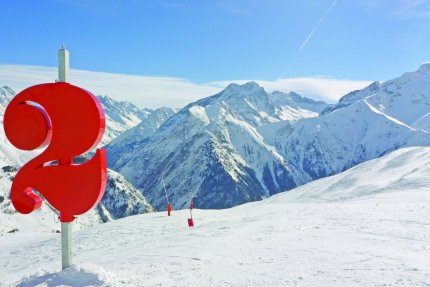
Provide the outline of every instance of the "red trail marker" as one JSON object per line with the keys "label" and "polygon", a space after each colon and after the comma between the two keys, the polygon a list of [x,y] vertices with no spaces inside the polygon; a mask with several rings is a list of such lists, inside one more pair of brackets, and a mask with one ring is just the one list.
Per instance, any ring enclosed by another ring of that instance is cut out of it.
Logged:
{"label": "red trail marker", "polygon": [[190,227],[194,227],[194,224],[192,214],[192,210],[194,207],[193,201],[193,197],[192,196],[190,203],[189,210],[190,208],[190,218],[188,220],[188,226]]}
{"label": "red trail marker", "polygon": [[172,208],[170,203],[169,202],[167,206],[168,216],[172,215],[171,214],[171,212]]}

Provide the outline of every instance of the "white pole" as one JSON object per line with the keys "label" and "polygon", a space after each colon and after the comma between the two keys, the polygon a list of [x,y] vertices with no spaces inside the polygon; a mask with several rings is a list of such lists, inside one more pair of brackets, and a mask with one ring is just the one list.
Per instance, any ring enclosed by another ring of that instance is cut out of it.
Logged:
{"label": "white pole", "polygon": [[[72,222],[61,222],[61,237],[62,259],[62,269],[64,270],[72,265]],[[58,52],[58,78],[59,82],[69,82],[69,51],[65,49],[64,45],[62,45]]]}
{"label": "white pole", "polygon": [[62,258],[62,268],[63,270],[71,266],[72,264],[72,222],[62,222],[61,225],[61,236]]}
{"label": "white pole", "polygon": [[58,52],[58,78],[59,82],[69,82],[69,73],[70,75],[69,66],[69,51],[65,49],[64,45],[62,45]]}
{"label": "white pole", "polygon": [[162,181],[165,193],[166,200],[169,205],[169,202],[166,189],[164,179],[162,175]]}

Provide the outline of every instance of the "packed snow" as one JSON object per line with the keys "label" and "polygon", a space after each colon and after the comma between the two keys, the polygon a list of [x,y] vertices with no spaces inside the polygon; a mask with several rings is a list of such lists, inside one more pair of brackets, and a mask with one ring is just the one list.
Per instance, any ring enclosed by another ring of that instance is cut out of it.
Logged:
{"label": "packed snow", "polygon": [[430,147],[418,147],[398,150],[381,158],[364,163],[340,174],[313,182],[294,190],[276,195],[268,199],[223,210],[194,210],[195,229],[187,227],[188,210],[174,211],[170,218],[164,213],[153,213],[128,217],[74,233],[74,266],[60,272],[60,234],[38,233],[25,233],[7,234],[0,237],[0,286],[288,286],[430,286]]}

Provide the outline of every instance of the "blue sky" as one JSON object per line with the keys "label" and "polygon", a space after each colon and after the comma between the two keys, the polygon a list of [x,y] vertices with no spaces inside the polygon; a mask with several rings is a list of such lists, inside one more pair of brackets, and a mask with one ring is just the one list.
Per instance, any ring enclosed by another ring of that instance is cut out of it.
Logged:
{"label": "blue sky", "polygon": [[[63,42],[71,53],[71,65],[73,69],[128,75],[166,77],[178,79],[199,85],[245,80],[275,82],[281,79],[313,79],[346,80],[359,86],[371,80],[388,80],[407,71],[416,70],[420,64],[430,60],[430,1],[418,0],[201,0],[131,0],[127,1],[63,0],[27,1],[0,1],[0,25],[2,42],[0,46],[0,69],[18,65],[52,67],[57,66],[56,51]],[[330,97],[320,97],[333,100],[341,95],[337,94]],[[0,85],[11,78],[0,78]]]}

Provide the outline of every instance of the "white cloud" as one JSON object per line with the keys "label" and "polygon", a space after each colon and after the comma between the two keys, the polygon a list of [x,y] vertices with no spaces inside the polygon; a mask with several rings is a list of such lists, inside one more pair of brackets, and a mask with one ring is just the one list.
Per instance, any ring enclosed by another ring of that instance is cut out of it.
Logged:
{"label": "white cloud", "polygon": [[[79,70],[71,69],[70,82],[75,85],[82,87],[97,95],[107,95],[117,100],[127,100],[141,107],[157,107],[162,106],[181,107],[190,102],[206,96],[214,94],[222,90],[223,86],[219,86],[208,84],[197,84],[183,79],[170,77],[139,76]],[[20,91],[29,86],[42,83],[50,82],[54,82],[57,77],[57,69],[50,67],[15,65],[0,65],[0,85],[8,85],[16,91]]]}
{"label": "white cloud", "polygon": [[293,78],[281,79],[272,82],[268,81],[256,81],[269,91],[278,90],[286,92],[293,91],[303,96],[323,100],[329,102],[336,102],[344,95],[354,90],[362,89],[372,83],[372,81],[366,81],[330,78],[324,77],[302,77],[298,78]]}
{"label": "white cloud", "polygon": [[[71,83],[84,88],[97,95],[107,95],[119,101],[129,101],[141,107],[157,108],[162,106],[175,107],[182,107],[201,98],[213,95],[219,92],[232,82],[244,83],[249,80],[216,81],[204,83],[195,83],[185,79],[172,77],[141,76],[77,70],[71,69]],[[323,77],[304,77],[300,78],[281,79],[274,81],[268,81],[254,80],[269,91],[278,90],[286,92],[293,91],[305,96],[332,102],[336,101],[345,94],[353,90],[362,88],[369,84],[369,81],[360,81],[336,79]],[[18,92],[32,85],[50,82],[54,82],[57,77],[57,69],[52,67],[17,65],[0,65],[0,85],[7,85]]]}

